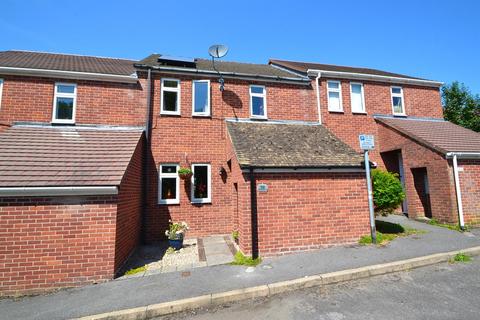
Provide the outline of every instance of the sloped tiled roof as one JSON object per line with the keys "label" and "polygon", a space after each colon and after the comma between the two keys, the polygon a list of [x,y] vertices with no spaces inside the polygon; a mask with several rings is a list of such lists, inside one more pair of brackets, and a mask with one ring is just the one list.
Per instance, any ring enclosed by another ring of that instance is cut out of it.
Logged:
{"label": "sloped tiled roof", "polygon": [[275,59],[270,59],[269,62],[271,64],[281,66],[294,71],[304,74],[306,74],[308,69],[312,69],[319,70],[339,72],[356,73],[362,74],[383,76],[403,78],[407,79],[411,79],[426,80],[401,74],[384,71],[375,69],[359,67],[341,66],[338,65],[324,64],[309,62],[292,61]]}
{"label": "sloped tiled roof", "polygon": [[[240,74],[254,76],[265,76],[283,78],[287,78],[310,81],[304,77],[299,76],[291,72],[285,71],[267,64],[258,64],[234,62],[230,62],[221,60],[216,60],[215,65],[219,72],[228,73]],[[156,67],[165,66],[157,60],[163,55],[157,54],[153,54],[138,62],[136,65],[142,67]],[[194,70],[204,70],[214,72],[216,72],[212,64],[212,60],[203,59],[194,59],[195,66]]]}
{"label": "sloped tiled roof", "polygon": [[34,187],[57,186],[115,186],[119,185],[142,134],[142,130],[122,130],[61,127],[45,127],[15,126],[8,129],[0,134],[0,187]]}
{"label": "sloped tiled roof", "polygon": [[439,119],[420,119],[398,118],[390,118],[376,117],[376,121],[381,123],[400,132],[414,140],[443,154],[450,152],[480,152],[480,133],[461,127],[450,122]]}
{"label": "sloped tiled roof", "polygon": [[88,56],[48,53],[24,51],[12,51],[0,51],[0,67],[9,67],[35,69],[56,70],[104,74],[129,76],[135,72],[134,64],[136,61],[126,59],[108,58]]}
{"label": "sloped tiled roof", "polygon": [[228,122],[227,124],[229,134],[240,166],[245,167],[261,167],[280,168],[309,167],[313,168],[334,167],[360,167],[363,157],[335,136],[322,125],[289,124],[241,122]]}

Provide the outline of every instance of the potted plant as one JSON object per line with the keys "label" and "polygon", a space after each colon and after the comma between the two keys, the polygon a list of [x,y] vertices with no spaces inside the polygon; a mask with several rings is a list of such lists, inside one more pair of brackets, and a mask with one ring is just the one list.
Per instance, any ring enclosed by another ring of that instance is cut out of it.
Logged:
{"label": "potted plant", "polygon": [[179,169],[178,172],[179,177],[184,180],[190,179],[192,177],[193,173],[191,169],[186,167],[183,167]]}
{"label": "potted plant", "polygon": [[186,222],[175,222],[175,223],[170,220],[169,225],[169,229],[165,231],[165,234],[168,238],[170,248],[171,247],[177,250],[181,249],[183,246],[183,242],[185,235],[186,232],[189,228]]}

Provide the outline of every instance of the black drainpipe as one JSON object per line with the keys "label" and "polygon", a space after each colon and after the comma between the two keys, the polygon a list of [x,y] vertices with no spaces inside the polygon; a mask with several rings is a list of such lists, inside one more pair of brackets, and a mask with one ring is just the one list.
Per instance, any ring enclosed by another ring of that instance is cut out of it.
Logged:
{"label": "black drainpipe", "polygon": [[146,229],[148,206],[148,198],[149,180],[149,157],[151,146],[151,105],[152,107],[151,98],[151,92],[152,88],[151,81],[151,70],[149,67],[148,71],[147,82],[146,114],[145,125],[145,136],[146,140],[143,152],[143,191],[142,198],[143,206],[142,215],[141,238],[143,243],[145,243],[146,233]]}
{"label": "black drainpipe", "polygon": [[252,258],[254,259],[258,258],[259,254],[258,245],[258,225],[257,204],[256,185],[256,181],[254,173],[254,167],[250,167],[249,170],[250,175],[251,207],[251,227],[252,249]]}

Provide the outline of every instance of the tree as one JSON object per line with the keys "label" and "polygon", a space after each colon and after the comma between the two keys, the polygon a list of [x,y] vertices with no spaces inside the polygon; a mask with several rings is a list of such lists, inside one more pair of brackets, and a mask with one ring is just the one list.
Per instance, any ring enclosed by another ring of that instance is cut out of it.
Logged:
{"label": "tree", "polygon": [[372,170],[373,197],[375,208],[375,213],[377,214],[386,215],[394,212],[401,204],[405,197],[402,185],[396,173],[392,173],[378,169]]}
{"label": "tree", "polygon": [[444,110],[444,118],[451,122],[475,131],[480,132],[480,95],[473,95],[463,83],[456,82],[442,86],[442,98]]}

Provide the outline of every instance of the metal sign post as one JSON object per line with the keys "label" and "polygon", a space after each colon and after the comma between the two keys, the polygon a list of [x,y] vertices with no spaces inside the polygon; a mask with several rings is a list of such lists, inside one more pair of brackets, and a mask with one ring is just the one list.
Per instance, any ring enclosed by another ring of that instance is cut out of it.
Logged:
{"label": "metal sign post", "polygon": [[364,156],[366,175],[367,184],[368,200],[369,206],[370,224],[372,243],[376,244],[376,232],[374,211],[373,202],[373,195],[372,191],[371,178],[369,156],[369,150],[374,150],[374,137],[371,135],[360,135],[359,137],[361,149],[364,151]]}

